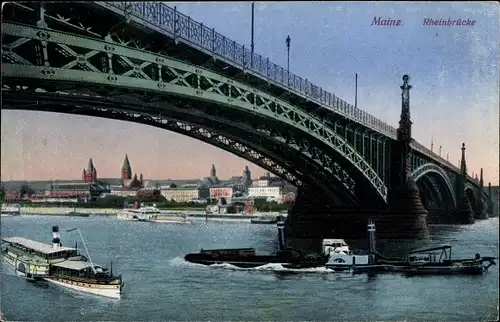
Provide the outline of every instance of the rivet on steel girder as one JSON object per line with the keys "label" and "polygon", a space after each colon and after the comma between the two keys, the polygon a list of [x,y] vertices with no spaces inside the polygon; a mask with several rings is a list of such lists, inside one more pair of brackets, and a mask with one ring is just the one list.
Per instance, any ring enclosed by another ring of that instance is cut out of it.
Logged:
{"label": "rivet on steel girder", "polygon": [[105,51],[109,52],[113,52],[115,49],[115,47],[114,46],[106,45],[104,47]]}
{"label": "rivet on steel girder", "polygon": [[42,31],[38,31],[36,34],[38,38],[43,39],[48,39],[50,38],[50,34],[47,33]]}

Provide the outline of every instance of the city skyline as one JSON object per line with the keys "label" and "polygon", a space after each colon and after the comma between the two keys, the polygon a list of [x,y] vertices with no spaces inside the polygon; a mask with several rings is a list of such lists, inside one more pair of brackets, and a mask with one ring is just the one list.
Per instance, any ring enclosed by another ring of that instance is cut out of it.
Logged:
{"label": "city skyline", "polygon": [[[402,74],[410,74],[413,137],[429,148],[433,137],[435,153],[442,146],[442,156],[457,166],[460,158],[462,141],[467,145],[466,155],[468,174],[477,173],[484,167],[484,181],[498,184],[498,131],[499,81],[498,77],[499,9],[495,4],[439,3],[435,4],[419,3],[296,3],[255,3],[255,51],[282,66],[286,66],[286,36],[291,35],[290,68],[292,72],[354,104],[354,74],[358,73],[358,107],[396,127],[398,123],[401,105],[400,87]],[[105,119],[50,113],[2,110],[1,125],[1,180],[40,180],[79,178],[90,156],[94,161],[101,177],[120,177],[120,168],[124,155],[128,153],[134,172],[142,172],[145,178],[193,179],[208,176],[211,164],[216,164],[219,178],[227,178],[241,174],[246,164],[256,177],[267,171],[250,162],[188,137],[145,125]],[[170,3],[179,10],[241,44],[250,45],[250,3]],[[428,18],[467,19],[476,21],[475,26],[424,26],[423,21]],[[402,21],[400,26],[375,26],[371,23],[375,17]]]}

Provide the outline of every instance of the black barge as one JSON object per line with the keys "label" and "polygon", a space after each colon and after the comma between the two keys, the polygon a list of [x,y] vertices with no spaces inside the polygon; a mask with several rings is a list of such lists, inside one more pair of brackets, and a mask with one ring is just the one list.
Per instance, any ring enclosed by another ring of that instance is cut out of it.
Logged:
{"label": "black barge", "polygon": [[286,268],[303,268],[323,266],[326,262],[328,258],[324,256],[311,255],[288,249],[278,251],[275,255],[271,254],[267,255],[257,255],[254,248],[237,248],[233,249],[213,249],[207,250],[201,249],[199,253],[190,253],[185,256],[185,260],[194,263],[206,265],[223,264],[229,264],[241,268],[252,268],[270,264],[280,264]]}
{"label": "black barge", "polygon": [[407,275],[479,275],[487,271],[490,266],[495,265],[495,257],[482,257],[476,253],[474,258],[451,260],[451,254],[452,246],[447,245],[409,252],[404,258],[387,258],[376,251],[375,230],[375,223],[370,220],[368,226],[368,233],[370,250],[360,253],[354,253],[350,250],[344,251],[325,252],[321,254],[308,254],[284,247],[285,243],[283,230],[284,222],[281,217],[277,224],[279,235],[279,251],[275,254],[257,255],[254,248],[214,249],[207,250],[201,249],[200,253],[193,253],[185,255],[185,260],[194,263],[206,265],[221,264],[228,264],[243,268],[252,268],[270,264],[281,264],[282,267],[292,269],[302,269],[318,267],[325,267],[334,271],[349,271],[355,274],[366,273],[370,274],[381,273],[401,273]]}
{"label": "black barge", "polygon": [[280,264],[286,268],[306,268],[324,266],[328,259],[328,255],[308,254],[284,247],[285,244],[283,231],[284,227],[284,221],[282,216],[279,216],[277,224],[278,228],[279,245],[279,249],[276,254],[258,255],[254,248],[215,249],[201,249],[199,253],[191,253],[186,255],[184,259],[189,262],[206,265],[223,264],[229,264],[241,268],[252,268],[270,264]]}
{"label": "black barge", "polygon": [[452,246],[447,245],[430,248],[409,252],[404,260],[395,260],[385,259],[379,255],[376,263],[385,265],[387,271],[402,273],[406,275],[480,275],[488,270],[489,266],[496,265],[494,257],[483,257],[479,254],[475,254],[474,258],[462,259],[451,259]]}

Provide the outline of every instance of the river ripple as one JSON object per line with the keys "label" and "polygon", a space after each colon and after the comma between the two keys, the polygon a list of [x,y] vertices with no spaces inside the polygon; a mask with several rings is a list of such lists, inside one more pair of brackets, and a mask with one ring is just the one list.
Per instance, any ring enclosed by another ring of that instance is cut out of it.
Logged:
{"label": "river ripple", "polygon": [[[189,252],[196,252],[201,248],[224,247],[254,247],[263,252],[272,252],[275,246],[276,229],[274,225],[255,225],[240,223],[198,222],[190,225],[158,224],[119,221],[114,218],[96,217],[21,216],[1,218],[1,237],[22,236],[51,243],[51,225],[60,225],[63,245],[73,245],[79,236],[74,233],[64,233],[65,229],[79,227],[84,235],[94,262],[107,265],[113,259],[114,271],[123,274],[125,284],[122,300],[110,300],[77,293],[55,287],[41,288],[14,276],[6,264],[2,263],[1,282],[1,308],[8,320],[27,321],[111,320],[115,321],[204,320],[306,320],[351,321],[369,320],[450,321],[479,321],[496,320],[498,316],[498,265],[482,276],[405,277],[396,275],[384,275],[372,277],[319,272],[306,274],[284,274],[279,272],[258,270],[236,270],[224,268],[210,268],[184,262],[182,257]],[[485,255],[498,256],[498,219],[489,219],[470,226],[431,226],[431,238],[424,245],[453,244],[453,257],[472,257],[476,252]]]}

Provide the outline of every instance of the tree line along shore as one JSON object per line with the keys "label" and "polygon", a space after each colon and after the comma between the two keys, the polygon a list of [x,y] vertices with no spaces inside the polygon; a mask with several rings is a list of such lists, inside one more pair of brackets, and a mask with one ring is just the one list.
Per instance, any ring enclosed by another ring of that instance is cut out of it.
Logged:
{"label": "tree line along shore", "polygon": [[[103,198],[98,198],[94,200],[75,202],[34,202],[29,200],[9,201],[9,203],[14,203],[18,204],[22,207],[39,208],[81,208],[118,209],[122,209],[127,205],[138,203],[145,206],[151,206],[153,205],[159,209],[170,210],[205,210],[206,206],[218,204],[218,200],[208,200],[206,204],[191,202],[177,202],[173,200],[167,200],[164,196],[142,197],[128,197],[114,196],[110,195]],[[256,211],[264,211],[268,212],[281,211],[285,211],[289,209],[290,205],[289,203],[280,204],[273,201],[269,202],[261,199],[255,199],[253,207]],[[237,203],[243,209],[244,203]],[[221,204],[226,204],[225,200],[222,200]]]}

